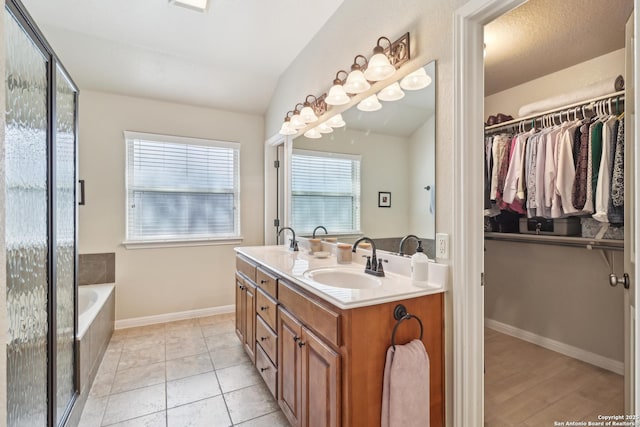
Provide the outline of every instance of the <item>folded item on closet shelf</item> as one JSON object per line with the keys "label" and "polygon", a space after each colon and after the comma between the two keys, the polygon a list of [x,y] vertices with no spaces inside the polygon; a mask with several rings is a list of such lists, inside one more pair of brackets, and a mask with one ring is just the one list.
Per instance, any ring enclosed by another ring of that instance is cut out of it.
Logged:
{"label": "folded item on closet shelf", "polygon": [[617,77],[611,77],[594,83],[572,92],[560,95],[525,105],[520,108],[518,112],[519,117],[524,117],[529,115],[546,111],[556,108],[576,103],[615,92],[620,91],[624,89],[624,78],[619,74]]}

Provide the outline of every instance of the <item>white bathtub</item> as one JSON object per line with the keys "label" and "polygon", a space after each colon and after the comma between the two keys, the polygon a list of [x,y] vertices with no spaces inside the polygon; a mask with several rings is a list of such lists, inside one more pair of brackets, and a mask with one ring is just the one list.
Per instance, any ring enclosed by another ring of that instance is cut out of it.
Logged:
{"label": "white bathtub", "polygon": [[94,320],[115,288],[114,284],[100,284],[98,285],[84,285],[78,287],[78,328],[77,339],[81,340],[84,336],[87,330]]}

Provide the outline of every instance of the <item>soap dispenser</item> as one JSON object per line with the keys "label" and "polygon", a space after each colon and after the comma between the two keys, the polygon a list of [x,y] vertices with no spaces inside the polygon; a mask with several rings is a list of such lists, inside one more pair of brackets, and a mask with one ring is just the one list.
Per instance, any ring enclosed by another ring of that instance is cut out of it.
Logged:
{"label": "soap dispenser", "polygon": [[418,240],[418,246],[415,254],[411,258],[411,275],[412,283],[416,286],[423,287],[427,287],[428,283],[428,268],[429,260],[423,249],[421,240]]}

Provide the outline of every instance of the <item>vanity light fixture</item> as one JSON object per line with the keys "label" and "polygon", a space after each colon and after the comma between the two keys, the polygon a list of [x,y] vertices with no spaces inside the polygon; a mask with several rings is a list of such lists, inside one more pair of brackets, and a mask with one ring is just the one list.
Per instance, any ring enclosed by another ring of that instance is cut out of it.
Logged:
{"label": "vanity light fixture", "polygon": [[208,5],[208,0],[169,0],[169,4],[173,4],[193,10],[201,12],[206,12]]}
{"label": "vanity light fixture", "polygon": [[393,101],[399,100],[404,98],[405,94],[400,87],[399,82],[395,82],[382,89],[377,95],[379,100],[388,102]]}
{"label": "vanity light fixture", "polygon": [[304,135],[306,137],[312,139],[320,139],[322,136],[320,132],[319,132],[317,128],[311,128],[311,129],[305,132]]}
{"label": "vanity light fixture", "polygon": [[405,90],[419,90],[424,88],[428,86],[432,83],[432,78],[428,75],[423,67],[421,67],[406,76],[402,79],[400,83],[400,87]]}
{"label": "vanity light fixture", "polygon": [[361,111],[367,112],[371,112],[381,110],[382,106],[378,100],[376,93],[362,100],[357,106],[357,109]]}
{"label": "vanity light fixture", "polygon": [[380,44],[381,41],[385,39],[391,49],[391,43],[389,39],[383,36],[379,38],[376,45],[373,50],[374,54],[369,61],[367,68],[364,73],[365,78],[370,81],[379,81],[391,77],[395,72],[396,68],[392,65],[383,48]]}
{"label": "vanity light fixture", "polygon": [[311,96],[314,99],[313,104],[317,101],[316,97],[312,95],[308,95],[305,100],[302,110],[300,112],[300,116],[302,120],[306,123],[310,123],[315,122],[319,119],[312,108],[312,103],[308,101]]}
{"label": "vanity light fixture", "polygon": [[326,122],[324,122],[315,127],[320,133],[325,134],[331,133],[333,132],[333,128]]}
{"label": "vanity light fixture", "polygon": [[337,128],[344,127],[346,124],[344,120],[343,119],[341,114],[336,114],[327,121],[327,125],[333,128]]}
{"label": "vanity light fixture", "polygon": [[343,105],[348,103],[350,99],[344,89],[343,85],[344,81],[340,78],[340,74],[343,73],[347,75],[346,71],[341,70],[336,73],[336,77],[333,81],[333,85],[330,89],[325,101],[328,105],[335,105],[333,106]]}
{"label": "vanity light fixture", "polygon": [[293,113],[293,111],[289,111],[285,117],[284,121],[281,128],[279,132],[282,135],[293,135],[297,133],[297,129],[291,124],[291,119],[289,116],[290,113]]}
{"label": "vanity light fixture", "polygon": [[351,66],[351,71],[348,76],[344,85],[344,90],[348,93],[354,94],[358,94],[369,90],[371,86],[365,77],[362,71],[362,66],[357,62],[360,57],[364,62],[364,67],[366,67],[368,62],[365,56],[358,55],[354,58],[354,62]]}

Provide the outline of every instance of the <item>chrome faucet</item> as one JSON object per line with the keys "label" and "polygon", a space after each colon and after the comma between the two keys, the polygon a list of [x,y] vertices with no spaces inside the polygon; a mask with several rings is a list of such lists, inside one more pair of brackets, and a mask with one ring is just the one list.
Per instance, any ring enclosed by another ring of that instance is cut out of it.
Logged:
{"label": "chrome faucet", "polygon": [[312,238],[316,239],[316,231],[319,229],[325,230],[324,231],[326,235],[328,235],[328,231],[327,230],[324,226],[320,225],[321,226],[317,226],[313,231],[313,233]]}
{"label": "chrome faucet", "polygon": [[352,247],[352,252],[356,252],[357,247],[361,242],[366,241],[370,243],[372,247],[372,253],[371,257],[367,257],[367,264],[365,268],[365,273],[374,275],[380,277],[385,277],[384,270],[382,265],[383,259],[377,260],[375,242],[370,238],[366,237],[362,237],[355,242]]}
{"label": "chrome faucet", "polygon": [[290,243],[289,250],[294,251],[298,251],[298,242],[295,238],[295,231],[290,227],[283,227],[278,231],[278,235],[279,237],[283,230],[290,230],[292,234],[292,239],[290,239]]}
{"label": "chrome faucet", "polygon": [[406,236],[400,241],[399,248],[399,255],[401,256],[405,255],[403,251],[404,249],[404,245],[407,240],[411,238],[414,238],[417,242],[419,239],[416,235],[410,234]]}

